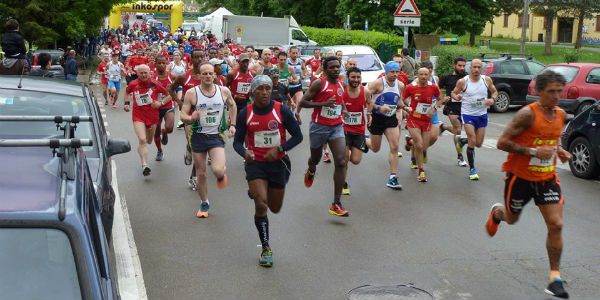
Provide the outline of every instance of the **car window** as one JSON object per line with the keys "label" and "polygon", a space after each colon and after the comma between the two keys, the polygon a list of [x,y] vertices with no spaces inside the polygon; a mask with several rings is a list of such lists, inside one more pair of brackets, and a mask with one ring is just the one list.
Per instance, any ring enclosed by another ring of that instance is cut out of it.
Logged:
{"label": "car window", "polygon": [[377,71],[382,69],[380,64],[376,56],[372,54],[366,54],[362,55],[347,55],[349,56],[344,55],[343,58],[345,62],[349,59],[347,58],[352,58],[356,59],[357,63],[357,67],[362,71]]}
{"label": "car window", "polygon": [[302,41],[307,40],[307,38],[305,34],[300,30],[295,29],[293,30],[292,31],[292,38],[293,40],[297,40]]}
{"label": "car window", "polygon": [[527,73],[522,62],[518,60],[509,60],[500,64],[500,68],[501,70],[500,74],[507,74],[522,75],[526,75]]}
{"label": "car window", "polygon": [[[4,89],[0,89],[0,115],[7,116],[90,116],[90,110],[87,105],[87,101],[81,97],[33,91],[27,91]],[[49,122],[2,122],[0,129],[0,138],[44,138],[62,136],[62,131],[58,130],[54,124]],[[75,133],[77,138],[93,139],[92,123],[88,122],[82,122],[77,125]],[[93,156],[96,145],[82,148],[87,152],[86,155]]]}
{"label": "car window", "polygon": [[539,73],[544,67],[544,65],[535,62],[529,61],[525,61],[526,64],[529,69],[531,75],[535,75]]}
{"label": "car window", "polygon": [[579,71],[579,67],[567,66],[549,66],[545,69],[547,70],[551,70],[560,74],[564,77],[567,83],[572,82],[576,76]]}
{"label": "car window", "polygon": [[81,291],[72,246],[67,235],[62,230],[46,228],[1,228],[0,233],[0,271],[0,299],[82,299]]}
{"label": "car window", "polygon": [[596,84],[600,84],[600,68],[596,68],[591,70],[586,78],[586,82],[589,83]]}

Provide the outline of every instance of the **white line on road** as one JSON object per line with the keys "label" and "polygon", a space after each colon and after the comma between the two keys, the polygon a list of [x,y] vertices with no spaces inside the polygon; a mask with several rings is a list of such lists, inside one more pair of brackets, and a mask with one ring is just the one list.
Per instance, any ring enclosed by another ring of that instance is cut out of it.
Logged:
{"label": "white line on road", "polygon": [[114,160],[112,162],[112,184],[115,194],[115,198],[113,235],[112,235],[117,267],[118,282],[121,298],[125,300],[147,300],[147,296],[140,262],[128,214],[127,206],[125,197],[121,197],[118,187],[118,182],[116,172],[116,164]]}
{"label": "white line on road", "polygon": [[108,125],[108,124],[105,120],[104,125],[106,128]]}

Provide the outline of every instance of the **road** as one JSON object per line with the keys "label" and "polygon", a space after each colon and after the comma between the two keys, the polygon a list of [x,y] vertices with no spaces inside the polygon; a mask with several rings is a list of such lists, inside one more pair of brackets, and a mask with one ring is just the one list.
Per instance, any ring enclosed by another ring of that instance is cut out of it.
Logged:
{"label": "road", "polygon": [[[348,218],[330,216],[327,211],[332,198],[332,165],[320,163],[313,188],[304,187],[302,180],[309,152],[308,139],[291,151],[292,173],[283,207],[279,214],[269,214],[271,241],[275,257],[274,268],[266,269],[258,266],[259,240],[253,221],[253,202],[246,196],[247,186],[241,158],[234,152],[230,143],[226,145],[229,185],[223,190],[216,189],[214,176],[208,175],[211,218],[198,220],[195,215],[200,203],[197,194],[186,187],[190,168],[183,165],[184,139],[183,131],[176,130],[165,148],[165,161],[154,162],[155,146],[149,148],[152,175],[146,179],[142,176],[130,114],[123,111],[121,105],[117,111],[106,107],[108,130],[112,136],[131,140],[132,152],[116,157],[119,192],[126,203],[149,299],[345,299],[348,290],[367,284],[382,285],[411,284],[427,291],[437,299],[548,299],[543,292],[548,280],[548,265],[545,247],[546,229],[538,210],[531,204],[524,209],[521,222],[514,226],[502,224],[497,235],[492,240],[485,234],[483,226],[492,203],[502,200],[503,177],[499,167],[507,155],[493,147],[503,128],[515,114],[514,109],[504,114],[492,114],[486,144],[475,153],[481,181],[468,181],[468,169],[457,166],[450,135],[443,135],[429,151],[428,183],[417,183],[415,171],[410,169],[407,154],[399,162],[399,179],[405,190],[395,191],[385,187],[388,175],[387,150],[385,143],[381,152],[366,154],[360,166],[351,166],[348,179],[352,194],[341,199],[351,214]],[[600,288],[600,198],[600,182],[581,180],[571,175],[566,165],[561,165],[558,171],[566,199],[562,272],[572,299],[595,299]],[[309,120],[309,110],[303,110],[303,120]],[[306,121],[301,127],[306,134],[308,125]]]}

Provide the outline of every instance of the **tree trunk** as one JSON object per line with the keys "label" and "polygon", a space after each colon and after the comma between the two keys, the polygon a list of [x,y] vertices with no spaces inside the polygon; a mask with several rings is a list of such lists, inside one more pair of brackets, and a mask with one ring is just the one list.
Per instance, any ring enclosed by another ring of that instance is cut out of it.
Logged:
{"label": "tree trunk", "polygon": [[580,49],[582,46],[582,32],[585,13],[584,9],[580,9],[579,11],[578,22],[577,34],[575,46],[575,49]]}
{"label": "tree trunk", "polygon": [[472,32],[471,31],[469,38],[469,44],[472,48],[475,44],[475,40],[476,34]]}
{"label": "tree trunk", "polygon": [[546,24],[547,26],[545,30],[545,55],[547,55],[551,56],[552,54],[552,46],[551,48],[552,43],[553,25],[554,18],[554,14],[549,14],[545,16],[546,20]]}

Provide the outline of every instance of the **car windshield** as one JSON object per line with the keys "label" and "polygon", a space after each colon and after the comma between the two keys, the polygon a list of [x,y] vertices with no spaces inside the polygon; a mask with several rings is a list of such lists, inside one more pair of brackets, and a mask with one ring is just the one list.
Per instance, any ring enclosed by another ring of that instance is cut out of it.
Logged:
{"label": "car windshield", "polygon": [[66,234],[61,230],[46,228],[0,228],[0,268],[3,272],[0,272],[0,299],[82,299],[74,255],[70,241]]}
{"label": "car windshield", "polygon": [[300,50],[300,55],[305,56],[313,56],[315,49],[313,48],[304,48]]}
{"label": "car windshield", "polygon": [[357,67],[362,71],[378,71],[382,69],[380,64],[376,56],[372,54],[357,54],[355,55],[344,55],[343,57],[344,61],[346,61],[350,58],[354,58],[357,62]]}
{"label": "car windshield", "polygon": [[[7,116],[90,116],[90,111],[86,101],[80,97],[43,92],[6,89],[0,89],[0,115]],[[0,125],[0,138],[39,138],[62,137],[62,131],[58,130],[54,124],[50,122],[2,122]],[[92,122],[82,122],[77,125],[75,133],[77,138],[93,139],[92,126]],[[95,146],[83,147],[83,149],[89,157]]]}
{"label": "car windshield", "polygon": [[551,70],[560,74],[564,77],[567,83],[572,82],[577,74],[579,70],[579,68],[571,66],[549,66],[545,69],[547,70]]}

